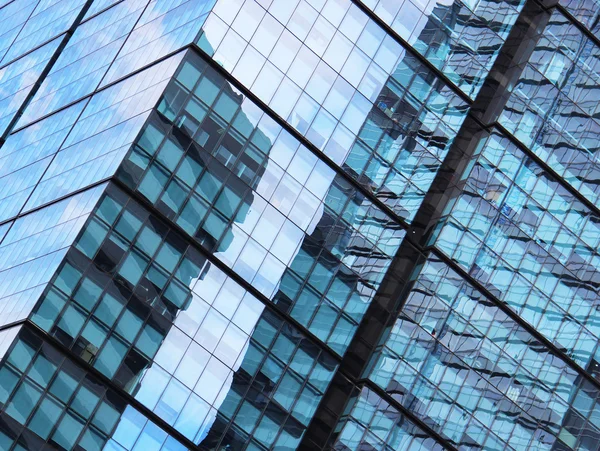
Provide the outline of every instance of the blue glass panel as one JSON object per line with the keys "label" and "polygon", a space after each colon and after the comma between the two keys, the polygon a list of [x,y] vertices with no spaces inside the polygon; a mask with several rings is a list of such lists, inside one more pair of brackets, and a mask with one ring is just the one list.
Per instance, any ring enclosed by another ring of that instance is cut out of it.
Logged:
{"label": "blue glass panel", "polygon": [[143,0],[123,2],[79,26],[71,38],[25,111],[19,122],[19,126],[23,126],[54,111],[59,108],[81,98],[96,89],[134,25],[139,18],[147,1]]}
{"label": "blue glass panel", "polygon": [[40,1],[35,9],[27,19],[27,21],[20,31],[18,35],[0,62],[4,64],[22,55],[66,31],[71,26],[85,4],[86,0],[60,0],[51,2],[44,1]]}
{"label": "blue glass panel", "polygon": [[[67,358],[56,349],[43,342],[41,338],[27,328],[14,328],[2,332],[9,340],[7,357],[0,364],[0,386],[7,387],[8,373],[14,375],[14,385],[8,394],[8,400],[0,409],[1,424],[0,428],[3,438],[2,446],[10,447],[14,443],[22,443],[28,447],[23,448],[18,445],[13,449],[41,449],[44,440],[50,440],[64,449],[100,450],[104,449],[133,450],[147,445],[149,438],[161,438],[153,449],[160,450],[187,450],[184,447],[142,414],[132,407],[114,390],[99,385],[96,378]],[[41,358],[54,369],[47,379],[36,378],[33,372]],[[15,423],[22,427],[14,428]]]}
{"label": "blue glass panel", "polygon": [[17,112],[23,105],[33,86],[53,55],[60,43],[61,39],[56,39],[13,62],[1,68],[0,69],[0,133],[5,135],[7,128]]}
{"label": "blue glass panel", "polygon": [[600,21],[598,20],[600,13],[600,4],[595,0],[560,0],[560,4],[564,6],[577,20],[589,30],[596,35],[598,35],[600,25]]}
{"label": "blue glass panel", "polygon": [[196,37],[210,10],[214,4],[215,0],[169,0],[158,2],[151,2],[134,28],[107,74],[102,83],[103,86],[123,77],[132,72],[192,42]]}
{"label": "blue glass panel", "polygon": [[155,104],[164,89],[167,80],[176,68],[182,55],[176,55],[167,60],[93,95],[77,119],[55,157],[47,162],[47,168],[28,200],[25,209],[27,211],[112,176],[120,164],[131,143],[141,128],[150,110]]}
{"label": "blue glass panel", "polygon": [[[370,389],[364,387],[356,398],[351,401],[346,417],[342,419],[341,428],[334,447],[341,450],[380,449],[405,450],[403,449],[438,450],[445,449],[423,431]],[[293,445],[286,442],[280,444]]]}
{"label": "blue glass panel", "polygon": [[465,188],[454,197],[440,225],[435,245],[456,261],[547,338],[569,354],[583,368],[587,368],[594,355],[600,335],[600,326],[596,317],[594,281],[600,269],[600,258],[597,249],[600,239],[599,218],[499,132],[481,137],[479,152],[464,174]]}
{"label": "blue glass panel", "polygon": [[29,17],[38,4],[38,0],[31,0],[27,1],[4,1],[0,3],[1,7],[0,12],[0,62],[10,46],[18,35]]}
{"label": "blue glass panel", "polygon": [[[85,228],[31,317],[34,322],[196,443],[211,443],[225,436],[232,444],[249,442],[248,434],[226,433],[223,428],[233,431],[238,427],[257,428],[256,437],[276,434],[281,430],[294,431],[292,437],[299,441],[338,365],[330,353],[320,349],[301,332],[265,309],[263,304],[208,261],[180,237],[114,188],[110,188],[110,194],[101,199],[94,215]],[[248,391],[251,383],[247,378],[269,379],[273,385],[284,384],[275,392],[263,392],[266,403],[257,401]],[[91,252],[86,236],[90,224],[102,225],[106,230],[104,237]],[[245,409],[264,414],[268,420],[246,424]],[[280,382],[280,374],[287,363],[289,379]]]}
{"label": "blue glass panel", "polygon": [[466,94],[474,99],[479,91],[501,48],[525,3],[523,0],[498,2],[469,0],[463,1],[437,2],[432,4],[411,0],[390,2],[383,0],[363,0],[363,3],[405,40],[439,69]]}
{"label": "blue glass panel", "polygon": [[[384,346],[373,358],[369,378],[411,410],[457,445],[465,440],[482,445],[491,438],[499,448],[527,449],[543,435],[547,444],[573,436],[573,443],[582,435],[598,436],[599,432],[595,424],[586,421],[598,395],[597,387],[582,379],[561,356],[550,351],[518,324],[437,258],[430,257],[414,276],[415,284],[407,299],[400,316],[384,339]],[[581,418],[574,423],[573,417]]]}
{"label": "blue glass panel", "polygon": [[502,125],[519,140],[541,158],[568,183],[593,203],[597,203],[599,198],[598,179],[599,167],[593,156],[598,148],[598,135],[600,131],[600,124],[597,119],[599,93],[597,83],[600,71],[597,61],[600,55],[600,49],[594,41],[586,36],[580,28],[558,10],[553,10],[551,17],[513,89],[499,120]]}
{"label": "blue glass panel", "polygon": [[318,8],[303,2],[275,2],[262,6],[255,2],[247,2],[235,8],[227,1],[218,1],[203,27],[203,33],[198,42],[200,47],[324,153],[383,201],[400,216],[409,221],[413,219],[465,117],[468,106],[421,63],[398,44],[351,2],[329,0]]}
{"label": "blue glass panel", "polygon": [[55,204],[48,208],[17,219],[0,244],[0,252],[2,259],[0,274],[1,323],[6,324],[25,318],[30,314],[32,308],[63,258],[67,248],[71,246],[105,187],[100,186]]}
{"label": "blue glass panel", "polygon": [[[130,152],[118,176],[150,201],[164,214],[175,221],[189,234],[275,303],[283,311],[289,313],[340,354],[344,352],[375,293],[405,233],[398,225],[343,179],[246,99],[239,95],[200,59],[190,54],[177,73],[176,80],[168,86],[158,105],[158,111],[145,127],[136,145]],[[184,84],[195,88],[192,93]]]}

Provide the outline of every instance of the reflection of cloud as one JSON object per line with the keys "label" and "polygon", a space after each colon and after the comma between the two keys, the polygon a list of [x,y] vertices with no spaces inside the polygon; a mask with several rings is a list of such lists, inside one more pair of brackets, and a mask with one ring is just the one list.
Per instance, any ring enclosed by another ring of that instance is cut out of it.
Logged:
{"label": "reflection of cloud", "polygon": [[[180,53],[99,93],[93,95],[79,118],[72,128],[59,153],[50,165],[43,179],[39,182],[26,207],[30,209],[89,185],[114,174],[126,153],[126,145],[130,143],[144,124],[144,120],[158,100],[163,90],[184,56]],[[74,153],[73,162],[85,155],[79,165],[67,171],[70,163],[64,163],[69,157],[70,152]]]}
{"label": "reflection of cloud", "polygon": [[[314,219],[308,223],[301,229],[303,233],[286,235],[291,239],[286,242],[279,240],[277,244],[289,246],[289,251],[279,249],[277,253],[287,255],[290,251],[292,254],[287,262],[269,265],[268,271],[257,271],[255,277],[263,280],[267,296],[272,298],[277,291],[278,286],[287,267],[284,263],[290,264],[296,256],[306,235],[311,235],[324,211],[323,203],[319,202],[311,205],[307,205],[308,209],[304,213]],[[232,228],[233,241],[224,251],[216,252],[215,256],[225,262],[232,268],[238,258],[243,258],[242,254],[247,246],[261,246],[256,240],[251,231],[249,235],[238,229]],[[257,219],[254,227],[257,231],[262,226],[261,219],[265,215],[264,200],[257,198],[257,192],[264,192],[269,190],[269,184],[273,181],[263,176],[259,182],[254,193],[254,199],[250,207],[250,212],[248,216],[252,217],[254,212],[261,216]],[[281,215],[283,222],[275,232],[276,233],[287,228],[300,228],[287,217]],[[283,174],[288,174],[302,169],[300,160],[294,159]],[[269,165],[274,166],[278,172],[282,170],[270,158],[266,166],[265,174],[269,174]],[[256,259],[257,255],[249,255],[253,259],[244,266],[251,267],[259,263]],[[272,205],[273,197],[267,201]],[[270,249],[264,250],[272,255]],[[253,244],[246,244],[251,240]],[[316,212],[319,213],[315,219]],[[259,205],[257,209],[255,203]],[[275,235],[271,238],[275,240]]]}
{"label": "reflection of cloud", "polygon": [[[0,122],[6,127],[16,112],[21,106],[45,67],[47,62],[54,52],[59,44],[58,39],[51,42],[37,50],[23,57],[0,70],[0,116],[4,119]],[[6,129],[0,129],[0,134],[4,133]]]}
{"label": "reflection of cloud", "polygon": [[37,6],[35,11],[28,17],[23,27],[3,58],[2,62],[4,63],[14,58],[24,54],[42,43],[59,35],[66,31],[72,24],[86,2],[83,0],[61,0],[57,1],[49,2],[40,1]]}
{"label": "reflection of cloud", "polygon": [[193,41],[199,31],[205,19],[205,15],[212,7],[214,0],[193,0],[187,1],[179,0],[175,2],[167,2],[155,1],[151,3],[126,41],[117,58],[101,83],[104,86],[176,50]]}
{"label": "reflection of cloud", "polygon": [[[67,250],[72,244],[107,185],[102,185],[56,203],[45,209],[21,217],[15,221],[1,243],[0,252],[0,323],[5,324],[28,317],[46,285],[54,275],[65,255]],[[0,227],[0,238],[6,233],[9,223]]]}
{"label": "reflection of cloud", "polygon": [[[215,419],[217,409],[221,406],[231,387],[234,373],[239,370],[249,345],[249,340],[265,305],[252,296],[215,266],[207,262],[197,278],[192,279],[188,285],[193,298],[184,310],[180,311],[149,368],[145,371],[139,385],[131,391],[137,399],[158,414],[170,409],[172,425],[191,440],[199,443],[206,437]],[[196,363],[186,368],[184,379],[182,375],[174,376],[180,367],[189,364],[192,359]],[[238,330],[236,340],[232,340],[229,330]],[[237,318],[241,313],[243,323],[237,321],[233,327],[232,318]],[[171,405],[179,405],[179,411],[172,412]],[[192,404],[193,416],[187,409]],[[198,404],[198,395],[204,404]]]}

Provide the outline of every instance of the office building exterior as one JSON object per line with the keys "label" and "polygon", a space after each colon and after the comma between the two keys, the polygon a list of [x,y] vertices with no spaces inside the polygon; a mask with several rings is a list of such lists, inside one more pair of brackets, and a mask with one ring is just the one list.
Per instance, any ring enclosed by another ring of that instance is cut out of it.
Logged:
{"label": "office building exterior", "polygon": [[5,450],[461,450],[595,450],[600,448],[600,166],[596,158],[600,133],[600,2],[589,0],[0,0],[0,449]]}

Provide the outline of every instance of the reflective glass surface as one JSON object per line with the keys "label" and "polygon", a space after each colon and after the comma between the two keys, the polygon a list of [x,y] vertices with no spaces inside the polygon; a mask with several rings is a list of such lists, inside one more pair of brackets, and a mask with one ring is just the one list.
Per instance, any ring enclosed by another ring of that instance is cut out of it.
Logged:
{"label": "reflective glass surface", "polygon": [[343,353],[380,284],[405,233],[402,228],[253,104],[238,93],[199,57],[191,53],[159,102],[157,114],[153,115],[119,173],[119,177],[141,194],[159,210],[253,286],[339,353]]}
{"label": "reflective glass surface", "polygon": [[593,203],[598,203],[600,189],[598,183],[599,167],[594,155],[597,151],[600,126],[598,119],[600,92],[598,81],[600,74],[600,47],[559,11],[555,10],[512,92],[499,121],[507,130],[544,160],[561,177]]}
{"label": "reflective glass surface", "polygon": [[8,0],[0,2],[0,59],[1,62],[14,39],[18,36],[26,21],[38,4],[38,0],[20,1],[15,1]]}
{"label": "reflective glass surface", "polygon": [[[67,31],[73,24],[87,2],[84,0],[70,0],[48,1],[41,0],[29,16],[0,62],[0,64],[5,64],[24,54]],[[27,0],[25,1],[17,1],[14,3],[22,5],[26,4],[27,8],[31,2]]]}
{"label": "reflective glass surface", "polygon": [[147,3],[147,0],[129,0],[120,3],[114,7],[92,18],[79,26],[45,79],[20,120],[19,127],[29,123],[89,94],[96,89],[142,12]]}
{"label": "reflective glass surface", "polygon": [[412,220],[441,164],[468,109],[466,104],[430,70],[413,56],[349,0],[333,0],[314,2],[287,0],[261,2],[250,1],[218,1],[204,25],[198,44],[201,48],[325,154],[383,201],[400,216],[408,221]]}
{"label": "reflective glass surface", "polygon": [[192,441],[209,447],[219,445],[237,447],[250,441],[257,447],[292,447],[299,442],[337,366],[336,360],[296,328],[265,308],[264,304],[211,263],[182,237],[114,187],[99,202],[98,207],[33,313],[32,321],[139,401]]}
{"label": "reflective glass surface", "polygon": [[599,269],[600,218],[500,134],[496,132],[481,141],[481,151],[464,177],[466,181],[463,191],[453,199],[438,227],[436,246],[453,259],[547,338],[569,354],[581,367],[586,368],[595,354],[600,333],[595,304],[596,294],[595,286]]}
{"label": "reflective glass surface", "polygon": [[13,221],[0,225],[0,324],[2,325],[24,319],[29,315],[34,305],[63,259],[66,251],[73,243],[102,193],[104,186],[100,186],[71,197],[42,210],[21,217]]}
{"label": "reflective glass surface", "polygon": [[[63,110],[10,135],[0,151],[7,175],[0,179],[0,186],[5,187],[0,195],[0,219],[10,218],[21,210],[28,211],[77,191],[113,175],[165,87],[181,56],[175,56],[70,106]],[[36,106],[29,104],[28,109]]]}
{"label": "reflective glass surface", "polygon": [[12,335],[12,347],[5,353],[0,365],[0,446],[5,450],[69,450],[74,449],[90,451],[109,450],[113,451],[146,450],[183,451],[188,449],[133,407],[113,389],[107,387],[95,376],[67,357],[56,348],[43,341],[37,334],[23,328],[18,333],[10,331],[2,333]]}
{"label": "reflective glass surface", "polygon": [[[600,281],[599,138],[599,10],[595,0],[0,0],[0,450],[97,450],[361,450],[600,450],[600,323],[597,317]],[[486,117],[486,129],[477,126],[478,117]]]}
{"label": "reflective glass surface", "polygon": [[600,3],[596,0],[560,0],[560,4],[564,6],[576,19],[596,36],[600,35]]}
{"label": "reflective glass surface", "polygon": [[[600,406],[596,401],[600,393],[595,385],[584,380],[558,355],[549,351],[540,342],[461,277],[438,259],[430,257],[414,277],[415,283],[399,318],[390,329],[374,362],[369,377],[400,403],[411,410],[455,444],[493,449],[558,449],[557,438],[574,449],[594,449],[600,436],[599,422],[595,412]],[[598,366],[595,360],[590,369]]]}
{"label": "reflective glass surface", "polygon": [[421,0],[359,0],[366,6],[445,75],[469,97],[475,98],[478,93],[514,23],[525,2],[521,0],[498,1],[478,0],[425,1]]}
{"label": "reflective glass surface", "polygon": [[342,428],[333,448],[337,451],[344,451],[370,449],[376,449],[384,451],[399,450],[431,450],[440,451],[445,449],[425,432],[409,420],[394,407],[384,400],[369,388],[363,387],[359,394],[350,404],[350,412],[342,422]]}
{"label": "reflective glass surface", "polygon": [[22,57],[0,68],[0,135],[4,135],[8,130],[9,125],[14,119],[20,108],[24,106],[26,100],[38,78],[44,70],[60,44],[60,37]]}
{"label": "reflective glass surface", "polygon": [[183,0],[147,1],[148,5],[120,50],[114,63],[109,70],[102,82],[103,86],[147,65],[192,42],[196,37],[210,10],[214,4],[215,0]]}

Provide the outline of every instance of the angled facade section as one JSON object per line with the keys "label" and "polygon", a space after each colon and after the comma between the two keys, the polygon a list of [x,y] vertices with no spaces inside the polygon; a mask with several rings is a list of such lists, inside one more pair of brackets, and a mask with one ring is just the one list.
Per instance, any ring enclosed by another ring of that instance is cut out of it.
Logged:
{"label": "angled facade section", "polygon": [[596,156],[598,137],[598,5],[591,1],[329,0],[0,0],[0,450],[17,450],[207,450],[596,450],[600,441],[600,362],[598,318],[599,210]]}

